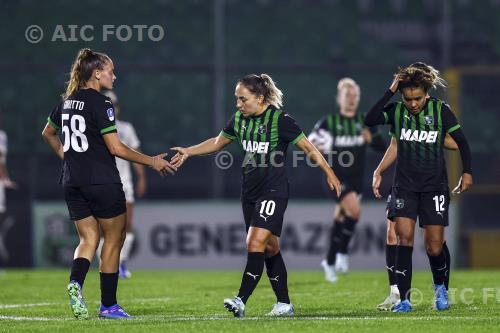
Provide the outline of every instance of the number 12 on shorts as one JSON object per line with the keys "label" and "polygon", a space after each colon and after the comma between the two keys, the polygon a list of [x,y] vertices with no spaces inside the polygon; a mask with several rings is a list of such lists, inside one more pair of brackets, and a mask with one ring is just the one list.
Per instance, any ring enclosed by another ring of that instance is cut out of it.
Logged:
{"label": "number 12 on shorts", "polygon": [[441,213],[445,211],[444,205],[446,200],[444,195],[437,195],[433,197],[433,199],[435,203],[435,208],[437,213]]}

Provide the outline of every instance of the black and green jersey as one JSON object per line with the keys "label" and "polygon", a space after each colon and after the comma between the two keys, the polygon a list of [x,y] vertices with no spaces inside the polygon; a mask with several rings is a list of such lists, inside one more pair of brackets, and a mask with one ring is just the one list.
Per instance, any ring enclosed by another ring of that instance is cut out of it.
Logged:
{"label": "black and green jersey", "polygon": [[376,122],[380,124],[390,124],[392,132],[397,141],[398,149],[396,171],[393,186],[402,187],[410,191],[421,192],[447,190],[448,182],[443,150],[444,140],[446,133],[451,133],[460,128],[456,118],[447,104],[436,98],[430,97],[419,114],[412,114],[405,106],[403,102],[390,103],[384,107],[381,115]]}
{"label": "black and green jersey", "polygon": [[104,141],[103,136],[109,133],[116,133],[115,117],[113,105],[109,98],[92,89],[77,90],[73,95],[59,103],[54,109],[48,118],[48,123],[56,130],[61,129],[64,154],[62,173],[60,181],[64,186],[79,186],[97,184],[121,183],[114,156],[110,153]]}
{"label": "black and green jersey", "polygon": [[285,161],[288,143],[296,144],[305,136],[292,117],[286,113],[270,105],[260,116],[246,118],[238,111],[234,114],[220,134],[228,139],[237,141],[240,147],[245,154],[242,171],[243,175],[242,190],[242,200],[253,201],[265,194],[269,193],[277,197],[289,198],[289,186],[285,168]]}
{"label": "black and green jersey", "polygon": [[[367,144],[361,132],[366,128],[364,124],[364,113],[358,113],[352,117],[347,117],[338,113],[331,113],[320,119],[316,124],[313,131],[326,130],[333,137],[333,142],[330,151],[335,154],[343,163],[333,163],[332,168],[342,183],[348,183],[361,191],[362,185],[362,178],[364,173],[365,157]],[[372,147],[379,152],[385,150],[386,146],[383,140],[375,129],[370,129],[372,136]]]}

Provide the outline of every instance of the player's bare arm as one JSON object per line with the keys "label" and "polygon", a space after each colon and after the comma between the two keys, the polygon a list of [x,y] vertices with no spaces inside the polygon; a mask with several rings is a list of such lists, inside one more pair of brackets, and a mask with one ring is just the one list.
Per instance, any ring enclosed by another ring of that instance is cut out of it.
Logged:
{"label": "player's bare arm", "polygon": [[178,168],[186,161],[188,157],[193,156],[206,155],[211,154],[217,152],[221,150],[233,141],[221,135],[217,136],[218,137],[211,138],[201,143],[186,148],[182,147],[174,147],[170,149],[177,152],[175,156],[171,159],[170,163],[177,168]]}
{"label": "player's bare arm", "polygon": [[110,133],[103,136],[106,145],[111,154],[132,162],[138,163],[152,167],[156,171],[163,175],[172,174],[178,169],[163,158],[168,154],[166,153],[161,154],[151,157],[143,154],[137,151],[122,143],[119,138],[117,133]]}
{"label": "player's bare arm", "polygon": [[298,148],[305,152],[310,159],[320,167],[325,174],[327,178],[326,180],[331,191],[335,190],[338,197],[341,195],[340,181],[332,170],[323,156],[313,144],[305,137],[296,144]]}
{"label": "player's bare arm", "polygon": [[42,133],[43,138],[54,151],[61,160],[65,159],[64,158],[64,155],[63,146],[57,134],[57,130],[48,123],[47,123]]}

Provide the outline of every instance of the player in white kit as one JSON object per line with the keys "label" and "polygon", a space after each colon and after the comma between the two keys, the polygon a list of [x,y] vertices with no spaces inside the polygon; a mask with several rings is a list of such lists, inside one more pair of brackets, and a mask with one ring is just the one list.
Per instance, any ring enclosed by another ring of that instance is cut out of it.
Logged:
{"label": "player in white kit", "polygon": [[[120,255],[119,278],[130,278],[131,274],[126,265],[134,240],[134,236],[132,227],[134,203],[135,202],[133,180],[131,169],[131,162],[116,157],[116,163],[120,176],[126,200],[127,216],[126,237]],[[131,123],[117,119],[116,122],[117,130],[120,140],[127,145],[135,150],[139,150],[140,143],[135,130]],[[139,198],[144,196],[146,189],[146,180],[144,166],[136,163],[132,163],[135,173],[137,181],[136,180],[135,194]],[[108,91],[103,94],[110,98],[115,108],[115,116],[119,116],[120,109],[117,97],[113,91]]]}
{"label": "player in white kit", "polygon": [[6,165],[7,145],[7,136],[4,130],[0,130],[0,263],[8,261],[9,255],[4,243],[6,234],[11,227],[14,222],[12,218],[7,218],[6,211],[6,203],[5,188],[15,188],[17,187],[15,183],[9,177]]}

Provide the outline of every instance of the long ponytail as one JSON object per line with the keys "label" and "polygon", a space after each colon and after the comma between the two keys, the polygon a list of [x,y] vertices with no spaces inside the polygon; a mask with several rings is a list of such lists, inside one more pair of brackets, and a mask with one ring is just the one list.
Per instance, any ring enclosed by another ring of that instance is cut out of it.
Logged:
{"label": "long ponytail", "polygon": [[258,75],[254,74],[249,74],[237,81],[244,85],[250,92],[256,96],[264,96],[264,102],[277,108],[281,108],[283,105],[283,94],[281,90],[276,87],[275,83],[269,75],[265,74]]}
{"label": "long ponytail", "polygon": [[70,77],[69,81],[66,82],[67,86],[65,93],[63,94],[63,98],[67,98],[85,85],[91,78],[94,70],[102,70],[107,62],[111,60],[106,54],[95,52],[88,48],[85,48],[80,50],[71,68]]}

